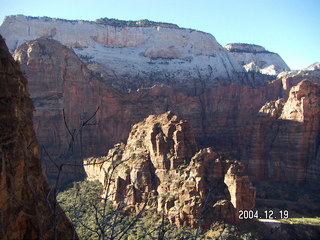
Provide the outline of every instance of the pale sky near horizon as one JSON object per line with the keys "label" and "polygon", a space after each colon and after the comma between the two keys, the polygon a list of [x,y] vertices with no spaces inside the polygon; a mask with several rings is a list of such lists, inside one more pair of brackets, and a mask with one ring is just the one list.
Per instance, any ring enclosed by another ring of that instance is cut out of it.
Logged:
{"label": "pale sky near horizon", "polygon": [[146,19],[177,24],[181,27],[190,28],[211,33],[222,46],[228,43],[249,43],[261,45],[270,51],[278,53],[292,69],[302,69],[316,62],[320,62],[320,0],[202,0],[164,0],[160,1],[154,0],[63,0],[48,1],[32,0],[0,0],[0,24],[4,17],[10,15],[23,14],[29,16],[44,16],[74,20],[93,20],[104,17],[126,20],[135,20]]}

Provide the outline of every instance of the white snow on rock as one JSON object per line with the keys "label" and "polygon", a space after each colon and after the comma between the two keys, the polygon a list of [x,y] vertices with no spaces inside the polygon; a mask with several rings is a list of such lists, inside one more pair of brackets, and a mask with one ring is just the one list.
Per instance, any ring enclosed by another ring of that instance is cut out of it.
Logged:
{"label": "white snow on rock", "polygon": [[[146,79],[152,77],[170,79],[177,81],[184,81],[188,78],[200,78],[213,79],[217,78],[230,79],[238,72],[244,72],[243,68],[228,51],[221,46],[211,34],[189,29],[184,29],[172,24],[153,23],[146,26],[138,26],[141,22],[135,27],[131,22],[129,26],[125,25],[120,26],[97,20],[96,22],[86,21],[72,21],[43,17],[28,17],[20,15],[6,17],[0,28],[0,34],[4,37],[11,52],[23,42],[41,37],[48,37],[57,40],[63,44],[74,49],[77,55],[85,61],[91,64],[91,68],[101,72],[107,76],[115,76],[125,78],[131,78]],[[122,23],[126,21],[118,21]]]}
{"label": "white snow on rock", "polygon": [[258,45],[250,44],[236,43],[232,43],[225,46],[225,47],[247,71],[258,71],[264,74],[272,75],[276,75],[283,71],[287,71],[290,70],[288,66],[278,54],[271,52],[267,51],[264,47]]}

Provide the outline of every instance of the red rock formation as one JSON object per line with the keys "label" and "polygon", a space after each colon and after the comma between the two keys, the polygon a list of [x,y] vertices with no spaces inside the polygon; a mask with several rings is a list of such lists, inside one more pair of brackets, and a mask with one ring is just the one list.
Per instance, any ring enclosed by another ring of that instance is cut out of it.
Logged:
{"label": "red rock formation", "polygon": [[299,184],[319,182],[319,174],[316,174],[320,161],[319,154],[319,148],[320,96],[320,85],[308,81],[302,81],[292,88],[288,98],[282,107],[277,108],[271,106],[270,113],[275,112],[279,112],[270,119],[267,112],[267,117],[260,117],[254,122],[251,133],[251,148],[247,150],[245,157],[252,160],[248,162],[249,170],[256,180],[268,180],[290,182]]}
{"label": "red rock formation", "polygon": [[[117,99],[113,97],[106,86],[102,83],[91,77],[90,73],[86,67],[71,50],[56,41],[48,39],[39,39],[36,41],[32,41],[25,44],[15,53],[16,60],[20,62],[22,71],[26,72],[27,79],[31,79],[29,87],[36,110],[33,119],[38,138],[42,147],[46,151],[42,155],[48,177],[52,180],[57,171],[50,158],[57,164],[68,163],[79,164],[83,155],[87,156],[91,156],[98,153],[107,146],[106,141],[115,142],[121,134],[121,120],[119,128],[117,121],[110,116],[121,116],[118,107]],[[81,174],[81,168],[73,166],[63,166],[62,182],[66,179],[79,179],[79,171]],[[101,118],[105,121],[108,118],[109,129],[102,128],[95,124],[99,123]],[[93,114],[100,107],[96,115]]]}
{"label": "red rock formation", "polygon": [[239,210],[249,210],[253,208],[255,204],[254,199],[255,201],[255,194],[256,194],[255,190],[251,187],[251,183],[249,180],[248,176],[244,175],[244,169],[242,165],[231,164],[225,176],[224,181],[228,188],[230,194],[231,200],[230,200],[233,206],[236,210],[237,218],[238,219]]}
{"label": "red rock formation", "polygon": [[13,59],[8,50],[2,37],[0,37],[0,107],[0,157],[1,161],[0,174],[0,239],[77,239],[77,236],[71,224],[58,205],[52,191],[50,191],[43,175],[39,158],[39,152],[37,140],[36,140],[32,122],[33,105],[27,90],[27,81],[22,75],[18,65]]}
{"label": "red rock formation", "polygon": [[196,152],[196,144],[189,122],[181,120],[170,111],[160,115],[151,115],[143,121],[133,126],[126,145],[120,144],[110,151],[106,157],[90,158],[85,161],[85,169],[89,180],[100,180],[106,189],[103,195],[118,203],[125,202],[131,211],[139,211],[146,202],[150,208],[166,214],[171,222],[181,227],[185,222],[190,226],[195,227],[199,224],[204,227],[209,227],[213,221],[221,220],[234,221],[238,220],[236,212],[241,209],[253,209],[255,202],[255,191],[247,177],[243,175],[243,165],[236,161],[226,160],[210,148],[206,148]]}
{"label": "red rock formation", "polygon": [[[20,61],[22,69],[30,80],[30,91],[36,107],[36,111],[34,119],[36,131],[41,144],[45,147],[53,159],[58,162],[81,163],[81,158],[103,153],[117,142],[127,139],[132,124],[142,121],[144,117],[153,114],[158,114],[171,110],[190,122],[193,127],[197,143],[201,146],[213,146],[217,151],[229,153],[249,166],[249,173],[253,180],[268,180],[298,182],[306,182],[317,186],[319,173],[319,158],[317,149],[319,132],[305,130],[303,141],[306,145],[298,148],[294,139],[298,139],[303,130],[298,123],[290,120],[278,119],[282,102],[286,102],[291,87],[305,79],[320,83],[320,75],[315,72],[291,72],[263,86],[257,87],[255,82],[256,78],[252,79],[252,86],[231,82],[210,83],[202,76],[196,80],[193,87],[181,85],[158,85],[151,88],[143,88],[129,93],[115,90],[109,83],[104,82],[90,72],[72,51],[53,40],[40,39],[22,44],[15,53],[15,58]],[[62,112],[63,108],[70,132],[74,132],[74,143],[70,151],[66,154],[71,137],[65,125]],[[54,168],[50,164],[49,160],[45,159],[48,174],[50,178],[54,175]],[[74,179],[80,170],[70,167],[67,177]],[[79,127],[99,109],[92,119],[83,127]],[[298,177],[295,173],[296,169],[306,173]],[[303,159],[310,159],[302,166]],[[114,79],[113,84],[117,84],[118,80]],[[316,119],[312,119],[313,124],[316,124]],[[72,152],[74,158],[69,158]]]}
{"label": "red rock formation", "polygon": [[291,88],[287,102],[284,104],[280,118],[280,119],[296,121],[297,122],[305,122],[318,123],[320,116],[320,90],[319,85],[306,80],[300,82],[295,86]]}

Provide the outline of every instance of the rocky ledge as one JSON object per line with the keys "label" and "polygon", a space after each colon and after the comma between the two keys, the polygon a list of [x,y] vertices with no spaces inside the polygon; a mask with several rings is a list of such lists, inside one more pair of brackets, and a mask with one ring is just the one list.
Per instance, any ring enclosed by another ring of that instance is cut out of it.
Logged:
{"label": "rocky ledge", "polygon": [[125,203],[129,211],[139,211],[146,205],[151,209],[165,214],[173,224],[181,226],[185,223],[190,226],[195,227],[199,226],[208,227],[215,221],[222,220],[233,222],[237,221],[237,214],[239,209],[252,209],[255,204],[255,189],[244,172],[243,164],[235,160],[229,160],[215,152],[212,148],[205,148],[198,151],[192,129],[188,122],[180,119],[170,111],[160,115],[152,115],[133,126],[126,144],[120,143],[110,150],[107,156],[85,159],[85,170],[89,180],[99,180],[105,187],[104,197],[117,203]]}

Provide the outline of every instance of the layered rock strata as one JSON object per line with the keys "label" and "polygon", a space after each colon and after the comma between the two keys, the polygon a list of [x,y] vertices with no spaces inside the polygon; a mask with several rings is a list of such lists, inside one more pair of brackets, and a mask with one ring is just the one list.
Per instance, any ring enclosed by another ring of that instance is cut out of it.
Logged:
{"label": "layered rock strata", "polygon": [[92,69],[100,74],[104,80],[122,89],[136,89],[140,87],[150,87],[157,83],[168,84],[193,84],[193,80],[209,79],[213,81],[220,79],[232,79],[236,81],[236,73],[244,71],[235,59],[215,39],[212,35],[194,30],[175,27],[169,24],[158,23],[146,21],[137,21],[136,27],[131,23],[126,24],[121,21],[99,20],[95,22],[83,21],[71,21],[47,18],[35,18],[18,15],[7,17],[0,28],[0,33],[5,37],[9,47],[12,52],[24,42],[42,37],[52,38],[73,49],[79,57],[88,63]]}
{"label": "layered rock strata", "polygon": [[14,61],[5,44],[4,40],[0,35],[0,113],[0,160],[1,158],[0,177],[0,239],[77,239],[77,236],[71,224],[55,200],[54,191],[50,190],[43,175],[39,157],[39,150],[37,140],[33,129],[32,116],[34,109],[33,105],[27,90],[27,81],[20,71],[18,64]]}
{"label": "layered rock strata", "polygon": [[[267,102],[261,109],[259,115],[262,115],[256,121],[253,128],[251,140],[252,142],[251,149],[246,153],[252,156],[248,158],[256,160],[248,162],[249,170],[255,179],[277,179],[278,181],[291,182],[291,177],[295,176],[295,183],[302,184],[309,182],[319,182],[319,175],[315,173],[319,167],[320,159],[319,153],[320,147],[319,143],[320,117],[320,85],[307,80],[300,82],[290,90],[289,96],[286,100],[280,99],[274,102]],[[265,166],[271,164],[270,168]]]}
{"label": "layered rock strata", "polygon": [[117,203],[125,203],[130,211],[140,211],[147,202],[149,208],[165,213],[171,222],[181,226],[185,223],[193,227],[200,225],[204,227],[209,227],[213,221],[222,220],[237,221],[237,212],[241,209],[253,209],[255,202],[255,190],[252,186],[247,176],[244,175],[243,166],[240,162],[228,160],[224,158],[209,147],[197,151],[195,140],[191,127],[187,121],[181,120],[170,111],[160,115],[151,115],[143,121],[133,126],[128,138],[127,144],[118,144],[110,150],[107,156],[96,158],[85,159],[85,170],[89,180],[99,180],[104,185],[105,189],[103,196]]}
{"label": "layered rock strata", "polygon": [[252,44],[236,43],[232,43],[225,46],[225,47],[242,66],[248,71],[258,71],[264,74],[272,75],[276,75],[283,71],[287,71],[290,70],[288,66],[278,54],[271,52],[267,51],[266,49],[261,46]]}
{"label": "layered rock strata", "polygon": [[[142,121],[145,116],[152,114],[157,114],[170,110],[175,112],[192,124],[197,142],[201,147],[212,146],[220,152],[225,152],[250,165],[249,173],[253,180],[289,181],[293,183],[300,182],[305,182],[315,186],[320,172],[316,167],[310,167],[309,163],[319,164],[316,148],[311,147],[318,144],[316,131],[309,131],[304,134],[306,144],[311,151],[301,148],[293,149],[291,140],[300,139],[297,127],[294,120],[278,119],[282,112],[282,105],[286,102],[291,88],[305,79],[315,82],[320,82],[320,75],[318,71],[299,71],[283,73],[278,78],[266,85],[260,87],[240,84],[228,81],[223,81],[212,83],[206,81],[196,82],[192,87],[183,85],[171,86],[157,85],[151,88],[143,88],[127,93],[116,89],[91,72],[73,51],[54,40],[46,39],[40,39],[22,44],[13,55],[21,64],[21,68],[28,78],[31,95],[36,108],[34,119],[35,128],[41,144],[47,151],[53,160],[59,163],[72,163],[74,166],[64,167],[64,181],[75,179],[79,179],[81,171],[76,165],[81,165],[83,157],[102,154],[116,143],[127,139],[132,124]],[[288,162],[301,172],[305,172],[303,181],[299,180],[293,170],[290,170],[284,179],[282,174],[274,175],[274,171],[287,172]],[[56,171],[47,153],[42,153],[49,177],[53,180]],[[290,160],[291,154],[302,161],[308,155],[311,160],[302,165]],[[273,115],[259,113],[260,109],[265,106],[263,111],[267,111],[274,104]],[[282,136],[279,147],[273,143],[273,139],[277,136]],[[280,121],[284,128],[290,129],[286,137],[285,129],[277,127]],[[279,159],[283,162],[279,168]],[[273,154],[267,154],[272,150]]]}
{"label": "layered rock strata", "polygon": [[[95,79],[92,79],[84,63],[79,60],[73,51],[54,40],[46,39],[40,39],[27,43],[15,53],[15,59],[21,63],[21,69],[30,80],[28,85],[36,110],[33,117],[34,125],[41,145],[42,159],[44,160],[46,173],[49,179],[55,179],[55,175],[57,171],[55,164],[59,165],[65,163],[73,164],[68,166],[64,166],[60,181],[67,179],[80,179],[82,168],[77,166],[80,163],[74,159],[81,159],[83,154],[95,155],[97,151],[95,130],[96,119],[94,114],[98,107],[104,99],[97,99],[99,95],[105,95],[108,97],[107,89],[100,90],[99,85],[94,83]],[[108,109],[112,103],[108,101]],[[102,134],[106,133],[102,130]],[[104,92],[99,94],[100,91]]]}

